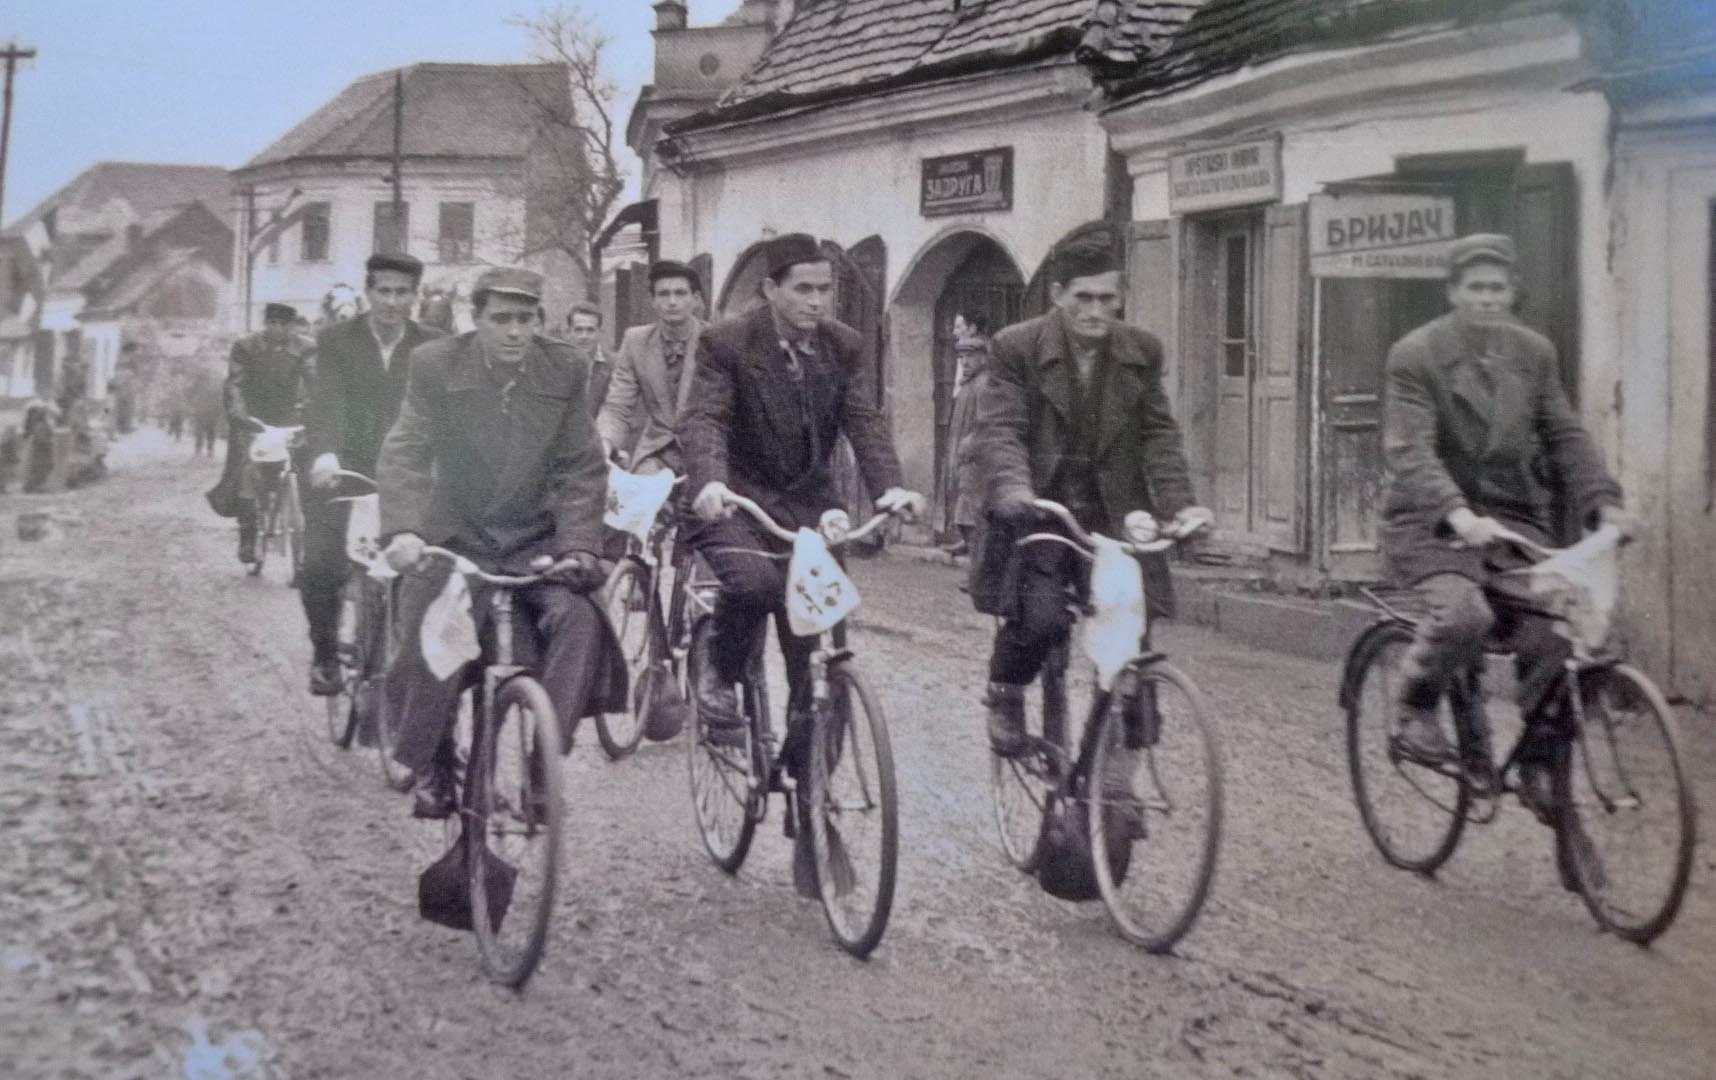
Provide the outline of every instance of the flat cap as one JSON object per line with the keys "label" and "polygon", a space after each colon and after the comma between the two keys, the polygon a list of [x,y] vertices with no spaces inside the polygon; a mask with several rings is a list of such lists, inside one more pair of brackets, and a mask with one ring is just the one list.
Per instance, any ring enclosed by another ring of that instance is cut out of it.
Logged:
{"label": "flat cap", "polygon": [[421,260],[407,254],[397,253],[375,253],[368,258],[365,265],[366,273],[372,274],[379,271],[393,271],[403,273],[420,282],[424,272],[424,265]]}
{"label": "flat cap", "polygon": [[770,240],[766,249],[767,271],[770,277],[782,276],[793,266],[803,263],[827,261],[829,257],[822,251],[814,237],[802,232],[781,235]]}
{"label": "flat cap", "polygon": [[286,320],[291,321],[296,320],[298,313],[294,307],[283,303],[269,302],[264,305],[264,320]]}
{"label": "flat cap", "polygon": [[1486,260],[1498,262],[1511,266],[1517,262],[1517,250],[1513,239],[1507,235],[1491,233],[1476,233],[1459,238],[1449,247],[1449,265],[1454,268],[1462,267],[1473,261]]}
{"label": "flat cap", "polygon": [[541,274],[521,267],[495,267],[485,271],[478,277],[472,291],[473,296],[484,293],[501,294],[521,297],[538,302],[543,294],[544,279]]}

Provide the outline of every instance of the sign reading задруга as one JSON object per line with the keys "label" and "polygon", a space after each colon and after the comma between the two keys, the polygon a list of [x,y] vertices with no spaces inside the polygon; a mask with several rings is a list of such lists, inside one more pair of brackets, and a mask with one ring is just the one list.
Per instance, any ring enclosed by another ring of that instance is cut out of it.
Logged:
{"label": "sign reading \u0437\u0430\u0434\u0440\u0443\u0433\u0430", "polygon": [[1309,198],[1309,263],[1313,277],[1411,278],[1434,279],[1446,275],[1448,250],[1457,233],[1454,198],[1446,194],[1397,192],[1316,193]]}
{"label": "sign reading \u0437\u0430\u0434\u0440\u0443\u0433\u0430", "polygon": [[999,147],[973,152],[923,159],[920,195],[920,213],[928,216],[1011,209],[1013,192],[1013,147]]}

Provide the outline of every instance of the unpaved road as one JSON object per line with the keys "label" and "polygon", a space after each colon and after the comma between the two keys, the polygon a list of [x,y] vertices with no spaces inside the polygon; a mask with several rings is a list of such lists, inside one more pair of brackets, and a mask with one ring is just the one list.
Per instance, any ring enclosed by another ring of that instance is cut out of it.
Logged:
{"label": "unpaved road", "polygon": [[[470,939],[417,919],[414,875],[437,851],[439,829],[410,821],[405,800],[381,789],[372,751],[339,752],[318,739],[318,709],[301,689],[308,654],[296,599],[278,580],[241,577],[228,530],[200,502],[214,468],[145,430],[115,448],[116,476],[95,490],[0,503],[0,1077],[1116,1077],[1710,1077],[1716,1074],[1716,877],[1707,841],[1680,922],[1649,951],[1598,934],[1580,903],[1557,886],[1544,833],[1515,807],[1469,837],[1436,882],[1393,872],[1375,856],[1351,806],[1330,666],[1247,650],[1196,628],[1170,629],[1166,645],[1205,687],[1227,741],[1228,831],[1213,902],[1176,957],[1147,957],[1114,937],[1099,906],[1054,902],[1005,865],[993,839],[978,707],[988,622],[969,611],[949,569],[896,555],[855,565],[866,603],[857,646],[889,705],[901,780],[902,876],[889,935],[870,963],[852,962],[830,944],[818,907],[795,900],[776,818],[771,818],[741,875],[727,879],[706,860],[691,824],[679,741],[609,766],[586,734],[571,760],[570,867],[546,964],[522,997],[485,984]],[[1684,715],[1703,806],[1716,805],[1712,721]],[[19,544],[12,519],[20,509],[51,509],[61,537]]]}

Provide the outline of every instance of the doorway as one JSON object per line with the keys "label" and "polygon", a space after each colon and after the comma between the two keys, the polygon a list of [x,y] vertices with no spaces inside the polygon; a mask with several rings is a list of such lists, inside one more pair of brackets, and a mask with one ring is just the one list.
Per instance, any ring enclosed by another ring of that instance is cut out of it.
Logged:
{"label": "doorway", "polygon": [[983,240],[948,277],[935,306],[933,360],[935,425],[934,444],[936,513],[933,519],[941,532],[947,530],[956,493],[946,489],[953,435],[951,425],[957,369],[953,328],[956,316],[979,317],[987,321],[990,335],[1020,319],[1025,281],[1005,253],[991,241]]}

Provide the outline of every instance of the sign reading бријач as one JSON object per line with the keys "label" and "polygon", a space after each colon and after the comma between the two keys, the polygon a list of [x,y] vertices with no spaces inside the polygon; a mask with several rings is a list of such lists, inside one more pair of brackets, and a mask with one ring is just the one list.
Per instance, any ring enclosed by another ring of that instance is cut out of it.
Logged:
{"label": "sign reading \u0431\u0440\u0438\u0458\u0430\u0447", "polygon": [[1451,195],[1394,192],[1318,193],[1309,197],[1309,258],[1312,277],[1436,279],[1446,276],[1450,243],[1457,237],[1454,200]]}
{"label": "sign reading \u0431\u0440\u0438\u0458\u0430\u0447", "polygon": [[920,195],[920,213],[928,216],[1011,209],[1013,194],[1013,147],[998,147],[979,151],[923,159]]}
{"label": "sign reading \u0431\u0440\u0438\u0458\u0430\u0447", "polygon": [[1172,214],[1180,214],[1279,201],[1281,194],[1281,145],[1278,137],[1263,139],[1194,151],[1173,156],[1169,161],[1169,207]]}

